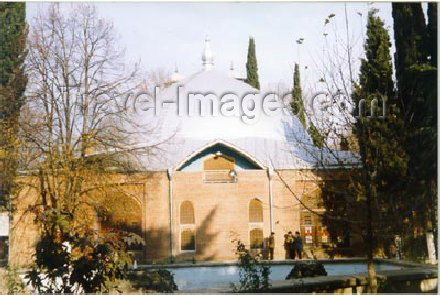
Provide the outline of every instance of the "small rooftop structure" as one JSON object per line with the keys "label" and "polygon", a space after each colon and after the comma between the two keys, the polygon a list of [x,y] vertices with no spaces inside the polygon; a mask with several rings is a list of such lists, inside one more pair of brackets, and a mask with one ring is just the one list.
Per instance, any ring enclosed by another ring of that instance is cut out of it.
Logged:
{"label": "small rooftop structure", "polygon": [[202,55],[203,69],[206,71],[212,70],[214,66],[214,59],[213,54],[211,50],[210,44],[210,40],[209,36],[206,36],[205,39],[205,46]]}

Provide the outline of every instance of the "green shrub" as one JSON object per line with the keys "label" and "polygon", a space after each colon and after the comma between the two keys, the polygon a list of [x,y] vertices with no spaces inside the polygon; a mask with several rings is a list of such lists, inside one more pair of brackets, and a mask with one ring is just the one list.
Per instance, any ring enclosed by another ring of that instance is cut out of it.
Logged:
{"label": "green shrub", "polygon": [[97,239],[93,232],[80,235],[74,232],[63,235],[53,235],[47,234],[41,237],[40,241],[36,244],[35,263],[30,271],[28,271],[26,277],[27,284],[32,286],[35,290],[41,293],[61,293],[84,292],[88,293],[103,292],[109,292],[113,289],[117,289],[116,282],[125,280],[127,270],[131,263],[131,259],[127,251],[127,246],[133,243],[141,241],[141,238],[134,234],[125,232],[111,233],[104,234]]}
{"label": "green shrub", "polygon": [[234,285],[234,292],[262,292],[266,291],[271,287],[270,283],[269,278],[271,271],[269,265],[262,264],[259,260],[251,255],[244,244],[239,240],[233,240],[236,244],[236,253],[239,259],[239,280],[240,286]]}
{"label": "green shrub", "polygon": [[165,269],[160,269],[156,270],[148,271],[146,276],[147,288],[147,289],[152,290],[159,292],[172,292],[178,290],[178,288],[174,280],[174,275],[169,271]]}
{"label": "green shrub", "polygon": [[164,269],[157,269],[155,270],[137,270],[129,272],[128,278],[129,278],[131,282],[133,287],[138,290],[140,289],[150,291],[154,291],[164,293],[168,293],[173,292],[179,290],[175,282],[173,273],[168,270]]}
{"label": "green shrub", "polygon": [[25,293],[25,286],[15,269],[11,268],[7,268],[7,282],[8,294],[20,294]]}

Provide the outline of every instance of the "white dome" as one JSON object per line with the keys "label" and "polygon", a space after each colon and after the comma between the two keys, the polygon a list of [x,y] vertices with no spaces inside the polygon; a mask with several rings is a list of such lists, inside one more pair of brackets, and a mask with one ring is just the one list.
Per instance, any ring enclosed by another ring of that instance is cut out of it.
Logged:
{"label": "white dome", "polygon": [[[165,104],[162,117],[171,130],[179,130],[176,136],[185,138],[202,139],[229,139],[249,137],[262,138],[284,141],[286,136],[286,131],[293,129],[294,133],[304,139],[305,133],[298,119],[290,114],[286,115],[279,110],[280,115],[267,115],[262,108],[264,96],[256,89],[241,81],[231,78],[226,74],[216,70],[200,72],[180,82],[175,83],[160,94],[159,102],[175,102],[175,104]],[[220,109],[222,97],[226,94],[235,95],[238,99],[238,104],[241,109],[243,97],[249,94],[255,94],[255,100],[259,106],[259,110],[251,114],[241,111],[239,116],[226,116]],[[197,102],[191,104],[189,100],[199,93],[202,102],[207,106],[211,106],[210,98],[218,101],[218,114],[213,114],[210,107],[206,109],[208,113],[202,116],[199,100],[191,100]],[[178,88],[180,92],[179,97],[181,101],[177,104]],[[190,107],[195,107],[192,113]]]}
{"label": "white dome", "polygon": [[[142,144],[154,145],[161,144],[161,151],[159,155],[144,158],[144,165],[149,169],[176,169],[181,161],[197,151],[217,143],[228,145],[250,155],[267,167],[278,169],[316,168],[319,162],[325,160],[331,166],[334,158],[314,146],[312,141],[299,120],[289,111],[280,110],[277,114],[269,114],[263,111],[263,100],[267,100],[268,91],[260,91],[241,81],[233,78],[225,72],[220,72],[213,69],[212,56],[207,37],[205,45],[205,50],[202,56],[204,69],[180,81],[175,82],[161,92],[156,99],[156,116],[153,111],[145,112],[134,111],[133,118],[140,126],[146,126],[154,132],[137,137]],[[225,97],[230,99],[231,95],[239,108],[232,116],[230,112],[224,113]],[[256,112],[249,112],[250,108],[243,107],[243,98],[249,95],[257,106]],[[345,157],[357,163],[358,157],[350,152],[335,151]],[[211,111],[211,105],[217,105],[216,112]],[[200,105],[209,106],[209,108],[201,109]],[[209,111],[203,116],[199,111]],[[192,109],[188,106],[196,107]]]}

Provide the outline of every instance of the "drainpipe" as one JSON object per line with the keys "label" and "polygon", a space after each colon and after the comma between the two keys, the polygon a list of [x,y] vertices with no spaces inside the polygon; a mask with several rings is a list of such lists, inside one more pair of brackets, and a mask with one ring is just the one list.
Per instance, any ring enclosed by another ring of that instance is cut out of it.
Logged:
{"label": "drainpipe", "polygon": [[167,171],[167,175],[169,180],[169,222],[170,234],[169,238],[170,258],[170,259],[171,264],[174,260],[173,240],[173,188],[172,173],[173,173],[172,169],[168,169]]}
{"label": "drainpipe", "polygon": [[270,214],[270,231],[272,232],[274,231],[273,220],[273,196],[272,187],[273,169],[268,167],[267,172],[269,184],[269,196]]}

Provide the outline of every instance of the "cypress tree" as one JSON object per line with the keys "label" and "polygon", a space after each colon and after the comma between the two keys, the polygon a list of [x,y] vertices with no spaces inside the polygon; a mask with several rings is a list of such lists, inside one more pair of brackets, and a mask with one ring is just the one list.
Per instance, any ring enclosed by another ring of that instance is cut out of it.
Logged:
{"label": "cypress tree", "polygon": [[300,73],[299,64],[295,63],[293,80],[292,99],[291,105],[292,109],[292,111],[298,118],[303,126],[304,127],[306,127],[306,123],[304,109],[304,105],[302,95],[302,91],[300,77]]}
{"label": "cypress tree", "polygon": [[310,121],[310,125],[307,131],[310,136],[312,140],[314,145],[319,148],[323,148],[325,146],[326,138],[325,140],[325,135],[311,122]]}
{"label": "cypress tree", "polygon": [[[370,292],[374,293],[377,283],[372,259],[375,248],[380,244],[386,249],[394,242],[391,238],[396,229],[396,220],[401,220],[399,208],[394,205],[401,203],[395,201],[400,196],[399,191],[403,187],[395,184],[401,180],[407,164],[407,156],[402,144],[403,121],[397,102],[394,98],[394,86],[392,78],[392,67],[390,51],[391,44],[388,32],[384,27],[383,21],[376,15],[377,10],[373,9],[368,13],[367,36],[365,47],[365,58],[361,60],[359,83],[355,88],[353,99],[359,115],[355,124],[354,132],[358,141],[362,166],[358,181],[360,187],[367,206],[367,232],[366,239],[368,246]],[[366,107],[366,112],[358,112],[363,102]],[[378,118],[385,112],[384,118]],[[385,110],[382,101],[386,104]]]}
{"label": "cypress tree", "polygon": [[307,127],[305,112],[305,107],[302,95],[302,91],[300,75],[300,71],[299,64],[295,63],[294,69],[293,82],[292,95],[292,99],[291,106],[293,114],[296,115],[299,120],[304,128],[307,128],[307,131],[316,147],[323,148],[325,144],[325,137],[320,131],[310,120],[309,125],[308,129]]}
{"label": "cypress tree", "polygon": [[13,188],[13,180],[15,175],[17,164],[17,146],[18,120],[20,109],[24,102],[24,93],[27,83],[27,79],[24,70],[24,63],[26,56],[26,46],[27,28],[25,20],[26,11],[25,8],[25,3],[11,3],[4,2],[0,4],[0,124],[2,132],[0,132],[0,161],[3,161],[4,169],[1,169],[0,176],[5,191],[1,192],[3,205],[6,200],[5,197],[11,193]]}
{"label": "cypress tree", "polygon": [[[388,32],[384,27],[383,21],[376,15],[377,11],[376,9],[372,9],[369,13],[368,17],[367,32],[367,39],[364,47],[366,58],[361,60],[359,83],[363,92],[367,94],[372,93],[377,93],[389,98],[393,98],[393,92],[392,67],[390,53],[390,38]],[[367,97],[364,99],[371,99]]]}
{"label": "cypress tree", "polygon": [[[428,188],[427,192],[429,195],[428,199],[433,206],[429,206],[431,210],[429,218],[431,223],[434,237],[435,249],[438,249],[438,236],[437,205],[437,197],[438,193],[437,182],[437,132],[437,114],[438,92],[438,47],[437,16],[437,3],[429,2],[428,5],[428,34],[428,54],[430,57],[430,63],[431,67],[428,73],[429,77],[427,80],[426,88],[428,89],[428,109],[430,110],[427,123],[426,133],[424,137],[426,142],[431,148],[428,152],[423,162],[428,168],[425,174],[429,177],[428,184]],[[438,252],[437,255],[438,260]]]}
{"label": "cypress tree", "polygon": [[401,103],[404,114],[404,119],[406,139],[404,145],[409,157],[409,162],[407,170],[405,207],[412,212],[408,218],[408,232],[405,238],[406,253],[415,256],[424,255],[425,239],[423,235],[414,236],[414,232],[433,230],[435,239],[437,235],[436,207],[437,183],[437,68],[433,61],[437,59],[436,51],[437,41],[436,27],[437,23],[436,7],[432,5],[428,6],[428,27],[425,23],[421,3],[392,3],[393,12],[395,41],[396,48],[395,63],[398,92],[398,98]]}
{"label": "cypress tree", "polygon": [[[425,19],[422,8],[421,3],[392,3],[392,14],[394,22],[394,36],[396,49],[395,56],[395,65],[398,91],[398,95],[402,104],[402,108],[405,113],[406,121],[410,120],[413,115],[413,111],[416,107],[418,98],[414,95],[418,94],[412,83],[417,73],[410,71],[411,67],[423,64],[427,62],[425,40],[426,42],[426,28]],[[419,117],[413,119],[419,120]]]}
{"label": "cypress tree", "polygon": [[248,51],[246,67],[247,72],[247,76],[246,83],[257,89],[260,89],[260,87],[258,75],[258,69],[256,56],[255,39],[251,37],[249,40]]}
{"label": "cypress tree", "polygon": [[[386,215],[376,219],[383,224],[376,224],[381,237],[385,237],[384,245],[393,241],[389,238],[395,230],[397,221],[403,219],[399,215],[403,213],[397,201],[401,196],[402,184],[398,182],[403,179],[407,165],[407,154],[403,147],[404,139],[403,119],[398,102],[395,98],[392,76],[393,71],[390,52],[391,43],[388,31],[384,27],[384,23],[376,14],[378,10],[374,9],[369,12],[367,28],[367,39],[365,45],[365,59],[361,60],[359,83],[355,89],[353,97],[354,102],[357,107],[355,114],[359,114],[359,107],[363,99],[366,103],[366,112],[360,115],[356,122],[354,131],[358,141],[362,164],[367,174],[368,186],[376,191],[377,204],[381,208],[380,212]],[[377,100],[378,104],[373,109],[376,114],[371,114],[373,100]],[[384,118],[378,118],[385,112]],[[389,223],[390,219],[394,223]]]}

